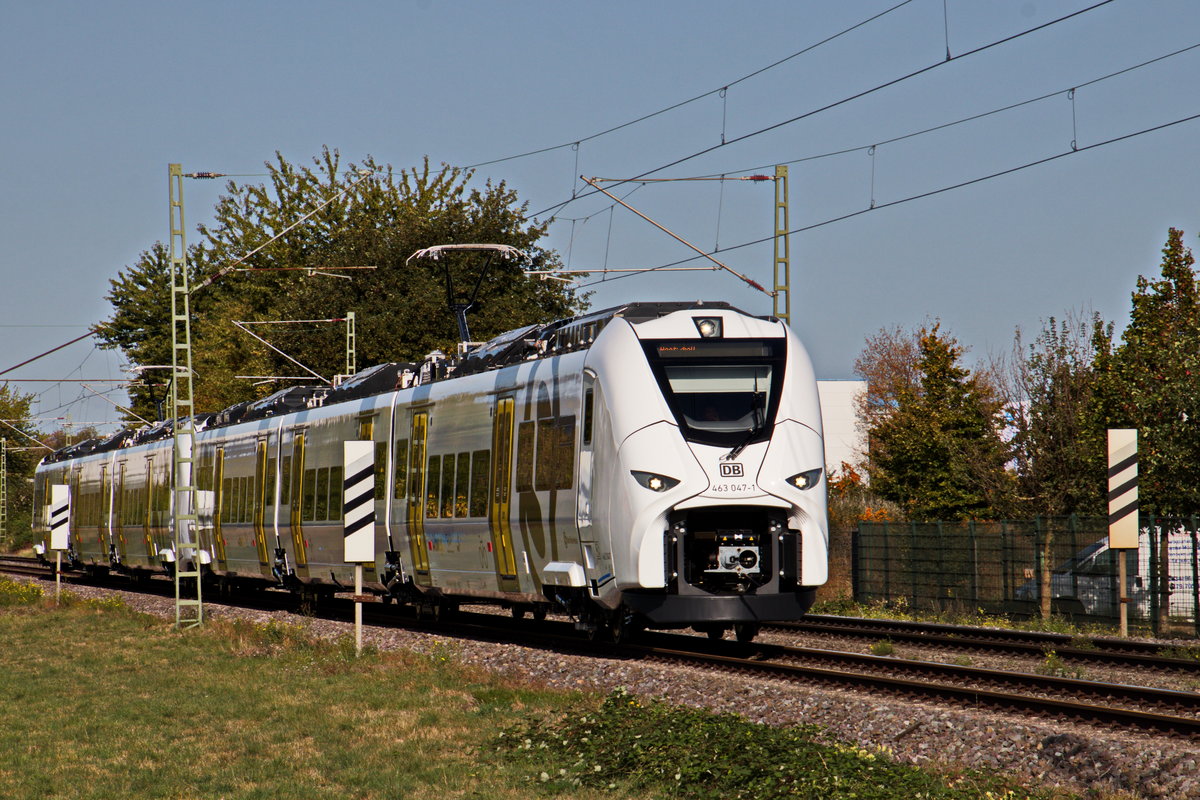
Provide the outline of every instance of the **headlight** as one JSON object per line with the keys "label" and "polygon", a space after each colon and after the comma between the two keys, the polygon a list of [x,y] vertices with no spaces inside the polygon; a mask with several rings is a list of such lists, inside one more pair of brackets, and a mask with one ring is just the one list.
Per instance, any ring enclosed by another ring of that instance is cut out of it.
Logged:
{"label": "headlight", "polygon": [[679,484],[679,480],[670,477],[647,472],[634,470],[630,473],[636,481],[643,487],[656,492],[663,492]]}
{"label": "headlight", "polygon": [[811,488],[819,481],[822,470],[821,468],[815,468],[792,476],[786,480],[788,483],[796,488],[803,490]]}
{"label": "headlight", "polygon": [[698,331],[702,338],[721,338],[723,333],[722,317],[699,317],[693,319]]}

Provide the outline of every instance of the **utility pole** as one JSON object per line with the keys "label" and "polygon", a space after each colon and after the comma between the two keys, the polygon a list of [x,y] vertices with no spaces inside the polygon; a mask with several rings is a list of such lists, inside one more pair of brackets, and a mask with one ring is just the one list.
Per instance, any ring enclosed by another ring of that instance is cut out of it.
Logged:
{"label": "utility pole", "polygon": [[0,551],[6,551],[8,547],[7,512],[7,478],[8,474],[7,461],[7,438],[0,438]]}
{"label": "utility pole", "polygon": [[197,512],[194,461],[196,455],[190,322],[190,295],[185,234],[182,169],[180,164],[169,164],[170,257],[172,294],[171,308],[173,345],[172,351],[171,414],[174,420],[172,470],[172,528],[177,628],[199,627],[203,621],[201,578],[202,565]]}
{"label": "utility pole", "polygon": [[790,300],[790,267],[789,214],[788,169],[787,165],[777,165],[775,174],[774,255],[774,280],[773,315],[790,326],[791,309]]}
{"label": "utility pole", "polygon": [[353,376],[357,373],[356,342],[356,315],[354,311],[348,311],[346,318],[346,368],[345,373],[347,377]]}

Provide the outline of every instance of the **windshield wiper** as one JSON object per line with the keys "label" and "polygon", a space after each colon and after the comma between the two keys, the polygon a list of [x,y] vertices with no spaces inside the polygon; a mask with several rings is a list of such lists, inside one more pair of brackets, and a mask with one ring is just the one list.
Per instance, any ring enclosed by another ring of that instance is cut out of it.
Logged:
{"label": "windshield wiper", "polygon": [[760,436],[765,426],[765,420],[762,407],[764,398],[762,392],[755,391],[752,400],[752,412],[753,424],[746,437],[726,454],[721,459],[728,461],[735,460],[745,448],[755,439]]}

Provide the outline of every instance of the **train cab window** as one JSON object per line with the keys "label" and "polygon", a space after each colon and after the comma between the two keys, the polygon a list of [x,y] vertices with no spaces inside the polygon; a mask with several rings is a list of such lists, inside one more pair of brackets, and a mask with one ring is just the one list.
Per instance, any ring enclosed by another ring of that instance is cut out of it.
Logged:
{"label": "train cab window", "polygon": [[469,515],[473,517],[482,517],[487,516],[487,506],[489,486],[490,454],[489,450],[479,450],[472,453],[471,483]]}
{"label": "train cab window", "polygon": [[440,509],[439,496],[442,457],[434,455],[429,457],[426,480],[427,492],[425,514],[426,518],[438,518]]}

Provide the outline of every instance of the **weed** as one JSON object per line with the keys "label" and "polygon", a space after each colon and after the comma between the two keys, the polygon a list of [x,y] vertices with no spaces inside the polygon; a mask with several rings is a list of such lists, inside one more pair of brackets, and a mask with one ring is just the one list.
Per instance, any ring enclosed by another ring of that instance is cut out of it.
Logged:
{"label": "weed", "polygon": [[895,654],[895,647],[893,642],[887,637],[872,644],[869,649],[872,654],[878,656],[889,656]]}
{"label": "weed", "polygon": [[1164,658],[1170,658],[1195,661],[1200,661],[1200,646],[1194,645],[1186,645],[1184,646],[1175,646],[1162,648],[1157,653]]}
{"label": "weed", "polygon": [[40,603],[44,596],[43,590],[35,584],[12,580],[5,577],[0,577],[0,606],[28,606]]}
{"label": "weed", "polygon": [[1035,672],[1044,676],[1081,679],[1085,678],[1085,671],[1081,667],[1069,665],[1066,661],[1053,650],[1047,650],[1045,654],[1044,661],[1035,667]]}
{"label": "weed", "polygon": [[666,796],[699,800],[731,798],[823,797],[920,797],[924,798],[1041,797],[1050,796],[1016,789],[1011,782],[979,772],[939,774],[896,763],[886,749],[873,750],[830,739],[816,725],[776,728],[751,722],[740,716],[671,706],[662,701],[644,702],[620,689],[609,696],[597,711],[565,715],[550,721],[535,719],[503,732],[496,741],[497,751],[525,767],[528,782],[550,791],[571,794],[588,787],[614,791],[623,796]]}
{"label": "weed", "polygon": [[971,666],[973,663],[972,659],[968,656],[964,655],[958,655],[953,658],[951,663],[958,666],[967,667]]}

